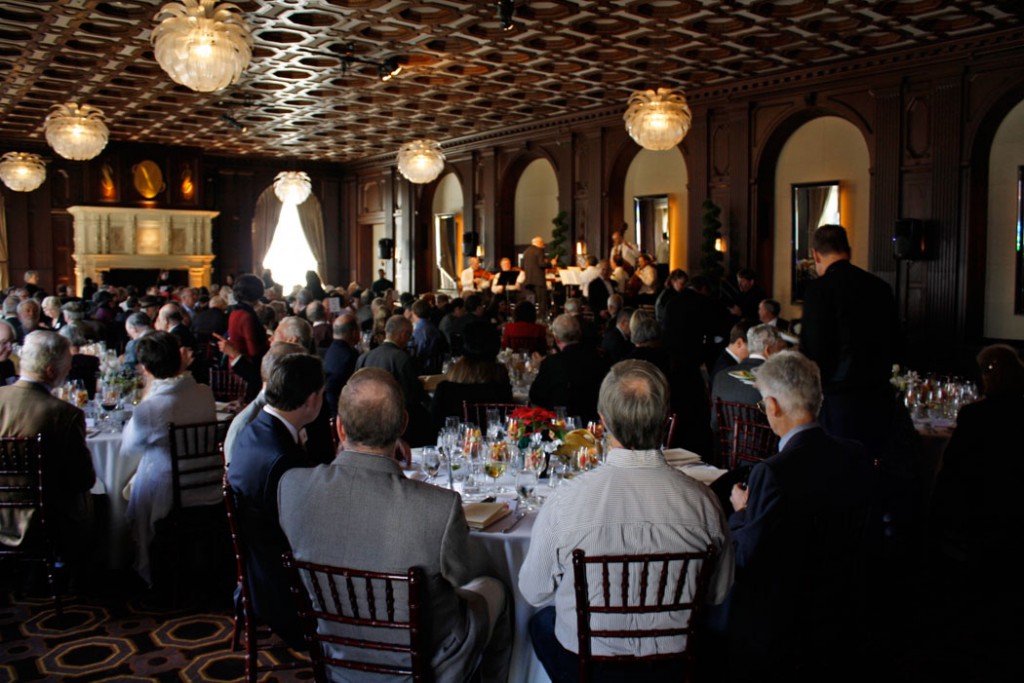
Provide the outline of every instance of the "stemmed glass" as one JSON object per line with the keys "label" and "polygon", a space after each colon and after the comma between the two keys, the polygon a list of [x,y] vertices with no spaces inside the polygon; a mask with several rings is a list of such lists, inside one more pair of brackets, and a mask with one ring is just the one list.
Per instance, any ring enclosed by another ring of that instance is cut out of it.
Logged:
{"label": "stemmed glass", "polygon": [[508,466],[508,451],[504,444],[500,442],[494,442],[487,445],[486,450],[486,457],[484,461],[484,471],[492,480],[495,486],[499,478],[504,475]]}
{"label": "stemmed glass", "polygon": [[428,482],[433,482],[434,478],[439,474],[441,466],[441,459],[437,448],[432,446],[425,446],[422,451],[423,467],[428,476]]}
{"label": "stemmed glass", "polygon": [[115,385],[105,383],[101,383],[98,388],[96,398],[97,403],[102,409],[101,419],[104,426],[101,431],[115,431],[111,422],[112,413],[119,408],[120,400],[120,393],[118,389]]}

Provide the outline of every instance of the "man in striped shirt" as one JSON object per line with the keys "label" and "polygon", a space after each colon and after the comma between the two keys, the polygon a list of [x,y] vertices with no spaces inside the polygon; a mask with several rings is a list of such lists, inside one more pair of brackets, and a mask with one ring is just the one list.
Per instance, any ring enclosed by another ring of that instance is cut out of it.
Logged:
{"label": "man in striped shirt", "polygon": [[[669,386],[662,372],[646,361],[628,360],[614,366],[601,384],[598,409],[609,436],[611,449],[605,465],[572,480],[550,496],[535,522],[530,547],[518,579],[521,594],[532,604],[540,606],[554,599],[554,605],[542,608],[531,620],[530,629],[535,650],[553,682],[577,680],[577,635],[571,553],[580,547],[590,555],[703,551],[710,546],[716,551],[709,587],[708,601],[716,603],[723,601],[733,581],[733,549],[724,514],[715,496],[703,485],[667,465],[660,449],[669,402]],[[680,652],[685,646],[684,636],[647,639],[593,639],[593,655],[651,655],[662,652]],[[645,619],[615,624],[611,628],[663,628],[682,625],[678,614],[664,613]],[[631,586],[631,598],[638,598],[639,586]],[[679,671],[666,672],[678,680]],[[643,680],[655,680],[648,671]]]}

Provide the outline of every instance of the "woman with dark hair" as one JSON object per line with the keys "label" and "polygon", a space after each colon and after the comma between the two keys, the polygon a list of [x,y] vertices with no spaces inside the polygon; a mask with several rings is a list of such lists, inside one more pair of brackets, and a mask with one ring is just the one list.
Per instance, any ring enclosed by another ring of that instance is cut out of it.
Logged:
{"label": "woman with dark hair", "polygon": [[547,329],[536,323],[536,308],[531,302],[522,302],[516,306],[513,315],[514,321],[505,325],[501,341],[501,348],[509,348],[515,351],[524,351],[545,353],[547,349]]}
{"label": "woman with dark hair", "polygon": [[308,292],[313,300],[322,301],[326,298],[326,293],[322,286],[322,282],[319,276],[315,271],[310,270],[305,273],[306,284],[305,288]]}
{"label": "woman with dark hair", "polygon": [[511,403],[513,399],[511,383],[505,366],[496,360],[499,349],[498,331],[486,321],[478,320],[470,323],[463,329],[463,356],[450,367],[444,380],[437,387],[431,403],[431,420],[435,430],[439,430],[448,416],[463,417],[463,402],[476,403]]}
{"label": "woman with dark hair", "polygon": [[267,335],[259,320],[254,308],[264,294],[264,287],[262,279],[252,274],[245,274],[238,278],[232,290],[236,303],[228,318],[228,339],[238,350],[240,354],[258,366],[269,345]]}

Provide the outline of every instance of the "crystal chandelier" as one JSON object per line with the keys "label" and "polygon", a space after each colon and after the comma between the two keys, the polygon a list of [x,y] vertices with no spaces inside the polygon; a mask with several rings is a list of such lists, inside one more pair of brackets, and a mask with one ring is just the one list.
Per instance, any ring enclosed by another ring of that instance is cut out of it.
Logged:
{"label": "crystal chandelier", "polygon": [[627,132],[643,148],[657,151],[671,149],[680,143],[690,128],[692,115],[685,98],[682,94],[667,88],[659,88],[656,92],[652,90],[634,92],[630,97],[624,117]]}
{"label": "crystal chandelier", "polygon": [[253,43],[250,30],[241,15],[241,9],[233,3],[215,4],[215,0],[185,0],[165,4],[154,17],[162,22],[151,32],[156,60],[175,82],[200,92],[210,92],[222,89],[236,82],[250,62]]}
{"label": "crystal chandelier", "polygon": [[108,142],[109,131],[103,120],[103,112],[94,106],[70,103],[53,105],[53,110],[47,117],[44,124],[45,135],[49,144],[61,157],[72,160],[87,160],[96,157],[104,148]]}
{"label": "crystal chandelier", "polygon": [[23,192],[29,192],[38,188],[44,182],[46,175],[45,165],[40,155],[29,153],[9,152],[0,157],[0,178],[7,187],[14,191]]}
{"label": "crystal chandelier", "polygon": [[437,141],[429,139],[418,139],[402,145],[397,155],[398,171],[412,183],[419,184],[429,183],[438,177],[444,167],[445,157]]}
{"label": "crystal chandelier", "polygon": [[311,182],[309,176],[305,172],[285,171],[277,174],[274,183],[275,194],[282,203],[299,205],[306,201],[311,193]]}

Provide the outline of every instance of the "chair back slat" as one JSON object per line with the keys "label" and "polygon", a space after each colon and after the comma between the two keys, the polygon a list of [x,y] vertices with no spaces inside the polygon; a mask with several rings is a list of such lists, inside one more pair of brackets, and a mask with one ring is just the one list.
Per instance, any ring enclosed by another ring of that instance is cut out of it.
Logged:
{"label": "chair back slat", "polygon": [[778,451],[779,439],[767,424],[738,420],[734,422],[731,443],[729,464],[732,469],[745,462],[755,464],[772,456]]}
{"label": "chair back slat", "polygon": [[218,368],[209,368],[209,384],[217,401],[231,402],[244,400],[248,390],[248,383],[232,371]]}
{"label": "chair back slat", "polygon": [[[421,569],[413,566],[404,574],[360,570],[324,565],[296,560],[289,552],[282,560],[292,576],[291,589],[310,649],[318,680],[327,680],[326,666],[338,667],[360,671],[412,677],[414,681],[423,681],[428,673],[421,642],[422,630],[420,626],[423,574]],[[369,654],[374,651],[401,654],[408,658],[409,665],[374,660]],[[408,618],[400,617],[400,603],[395,590],[398,585],[405,585]],[[332,588],[333,610],[324,602],[321,584],[325,579]],[[339,599],[336,580],[344,581],[349,599],[347,609]],[[402,633],[407,635],[406,642],[396,642],[395,636]],[[360,607],[360,601],[366,602],[365,614]],[[311,592],[315,599],[315,605],[310,603]],[[383,605],[378,605],[378,599],[383,600]]]}
{"label": "chair back slat", "polygon": [[476,403],[467,401],[463,401],[463,417],[464,421],[473,423],[480,427],[482,433],[486,433],[487,427],[487,410],[494,409],[498,410],[503,422],[511,412],[524,406],[513,403]]}
{"label": "chair back slat", "polygon": [[732,439],[734,428],[734,424],[738,421],[768,426],[767,418],[755,405],[735,402],[724,401],[716,398],[714,406],[716,425],[718,438],[719,458],[719,463],[723,466],[731,461]]}
{"label": "chair back slat", "polygon": [[[45,533],[46,529],[46,508],[44,498],[44,473],[41,434],[33,437],[0,437],[0,508],[16,511],[22,511],[26,516],[30,515]],[[0,545],[0,554],[25,554],[25,550],[15,546]]]}
{"label": "chair back slat", "polygon": [[[710,546],[704,552],[664,553],[632,555],[587,556],[584,550],[576,549],[572,554],[576,601],[580,681],[588,681],[594,661],[612,661],[627,662],[654,659],[680,659],[689,667],[692,662],[691,637],[697,624],[708,586],[714,550]],[[687,637],[683,651],[646,656],[623,655],[605,656],[593,655],[592,639],[649,639]],[[658,628],[614,628],[614,623],[602,622],[602,628],[595,628],[591,618],[595,615],[643,615],[676,614],[673,623],[662,623]],[[603,596],[603,604],[592,603],[587,567],[598,565],[602,585],[598,595]],[[614,606],[609,599],[611,578],[610,565],[620,570],[620,604]],[[631,583],[635,583],[639,589],[635,598],[630,599],[629,590]],[[657,581],[652,581],[651,572],[657,572]],[[673,580],[673,590],[667,590]],[[647,596],[652,589],[655,596]]]}
{"label": "chair back slat", "polygon": [[214,421],[202,423],[179,425],[172,423],[168,425],[172,479],[172,511],[179,511],[185,506],[182,493],[202,489],[211,490],[220,490],[223,484],[224,465],[223,442],[231,421]]}
{"label": "chair back slat", "polygon": [[673,413],[669,415],[666,421],[665,434],[663,445],[664,448],[670,448],[673,446],[674,436],[677,420],[677,415]]}

